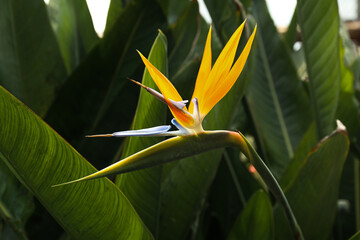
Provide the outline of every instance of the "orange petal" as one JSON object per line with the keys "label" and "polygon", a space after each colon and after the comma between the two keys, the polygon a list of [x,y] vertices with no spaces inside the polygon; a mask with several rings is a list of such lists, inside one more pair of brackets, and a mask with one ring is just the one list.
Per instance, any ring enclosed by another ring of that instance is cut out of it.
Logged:
{"label": "orange petal", "polygon": [[167,103],[172,114],[179,124],[186,128],[192,127],[194,124],[194,120],[192,116],[187,112],[183,110],[181,110],[173,105],[173,104],[169,99],[165,98],[165,100]]}
{"label": "orange petal", "polygon": [[[204,94],[202,94],[207,79],[210,73],[212,64],[211,40],[211,29],[212,31],[211,25],[208,33],[203,55],[199,71],[197,77],[195,87],[193,94],[192,99],[196,97],[199,99],[197,100],[203,101]],[[192,101],[190,101],[189,110],[190,114],[191,113],[193,112],[193,108],[194,106]]]}
{"label": "orange petal", "polygon": [[219,82],[223,81],[230,69],[233,63],[240,38],[244,27],[245,20],[237,29],[231,37],[220,54],[215,63],[208,77],[203,90],[203,97],[199,101],[199,108],[202,116],[204,114],[202,109],[207,105],[207,101],[208,96],[212,94],[217,89]]}
{"label": "orange petal", "polygon": [[138,51],[139,54],[146,67],[152,78],[165,98],[172,99],[170,100],[177,101],[182,101],[182,99],[176,89],[168,79],[155,67]]}
{"label": "orange petal", "polygon": [[248,57],[254,38],[256,32],[257,26],[255,26],[254,30],[248,41],[241,54],[224,80],[218,85],[216,90],[209,96],[208,97],[206,102],[206,106],[203,108],[201,113],[205,116],[215,105],[218,102],[228,93],[238,78],[243,69],[244,66]]}

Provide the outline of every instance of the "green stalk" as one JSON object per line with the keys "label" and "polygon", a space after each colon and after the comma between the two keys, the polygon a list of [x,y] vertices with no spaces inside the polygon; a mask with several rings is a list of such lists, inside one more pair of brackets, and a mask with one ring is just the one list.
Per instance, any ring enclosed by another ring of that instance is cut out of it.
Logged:
{"label": "green stalk", "polygon": [[300,226],[299,226],[285,195],[281,188],[276,179],[269,169],[255,150],[244,136],[238,131],[240,139],[239,138],[238,145],[239,147],[253,165],[276,199],[284,210],[293,231],[294,235],[294,239],[299,240],[304,240],[304,238]]}

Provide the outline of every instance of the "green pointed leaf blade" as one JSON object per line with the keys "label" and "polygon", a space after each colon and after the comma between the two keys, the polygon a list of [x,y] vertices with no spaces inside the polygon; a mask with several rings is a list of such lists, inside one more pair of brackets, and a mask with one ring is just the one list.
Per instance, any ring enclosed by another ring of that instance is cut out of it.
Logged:
{"label": "green pointed leaf blade", "polygon": [[[177,71],[183,67],[189,60],[193,58],[195,47],[199,39],[200,34],[205,35],[205,37],[208,30],[202,31],[202,24],[197,1],[191,1],[187,6],[183,13],[172,29],[171,29],[173,34],[175,43],[169,56],[169,75],[171,76],[175,75]],[[191,89],[193,85],[189,88]]]}
{"label": "green pointed leaf blade", "polygon": [[[156,238],[159,228],[158,223],[159,217],[161,177],[162,166],[151,168],[119,175],[116,179],[116,183],[126,196],[135,208],[144,222]],[[147,92],[145,89],[141,89],[137,108],[131,129],[141,129],[165,124],[166,120],[166,105]],[[155,40],[149,55],[148,60],[160,71],[167,77],[167,41],[165,35],[160,31]],[[139,151],[158,143],[161,138],[149,137],[129,137],[126,141],[121,160]],[[153,89],[159,90],[146,69],[143,76],[142,84]]]}
{"label": "green pointed leaf blade", "polygon": [[[335,218],[337,206],[337,202],[340,179],[343,167],[349,148],[349,141],[346,130],[339,128],[330,135],[322,140],[308,155],[304,160],[295,177],[292,182],[288,185],[284,192],[292,208],[304,235],[304,239],[328,239],[331,233]],[[292,237],[290,229],[287,228],[288,224],[285,221],[283,213],[281,213],[281,209],[277,208],[274,215],[275,217],[276,239],[288,239]]]}
{"label": "green pointed leaf blade", "polygon": [[254,194],[249,200],[247,204],[235,222],[231,231],[227,239],[230,240],[242,239],[253,240],[262,240],[266,239],[269,240],[274,239],[274,225],[273,212],[271,202],[268,195],[264,191],[260,190]]}
{"label": "green pointed leaf blade", "polygon": [[313,107],[315,122],[317,128],[318,140],[331,133],[334,128],[335,115],[339,98],[340,82],[339,34],[339,18],[337,1],[329,0],[311,1],[313,0],[298,0],[297,5],[298,19],[301,30],[301,36],[305,52],[305,56],[309,80],[311,103]]}
{"label": "green pointed leaf blade", "polygon": [[250,83],[248,98],[250,108],[257,132],[263,145],[263,150],[272,170],[276,176],[281,176],[294,154],[296,148],[312,119],[309,103],[306,93],[299,78],[286,45],[278,33],[269,14],[265,1],[255,1],[254,6],[255,17],[259,27],[259,31],[257,35],[257,61],[255,65],[255,71]]}
{"label": "green pointed leaf blade", "polygon": [[66,0],[62,1],[52,0],[49,2],[48,11],[52,22],[52,26],[57,38],[65,65],[69,74],[75,69],[95,45],[99,39],[94,28],[88,7],[85,1],[76,1]]}
{"label": "green pointed leaf blade", "polygon": [[111,0],[109,6],[106,23],[105,30],[105,34],[111,29],[119,16],[124,8],[124,5],[122,0]]}
{"label": "green pointed leaf blade", "polygon": [[55,92],[64,82],[66,78],[66,70],[63,63],[57,42],[48,20],[45,4],[43,0],[27,1],[23,1],[5,0],[0,2],[0,27],[1,31],[0,46],[0,84],[7,89],[24,102],[38,114],[44,116],[55,97]]}
{"label": "green pointed leaf blade", "polygon": [[283,37],[285,42],[288,46],[289,49],[292,50],[295,42],[296,42],[298,37],[297,26],[297,12],[296,7],[294,11],[294,12],[288,27],[286,32]]}
{"label": "green pointed leaf blade", "polygon": [[214,28],[220,40],[223,45],[225,44],[229,36],[244,19],[240,19],[239,9],[235,7],[237,7],[235,2],[231,0],[220,1],[214,0],[204,0],[205,3],[210,15],[213,22],[216,28]]}
{"label": "green pointed leaf blade", "polygon": [[360,231],[357,232],[357,233],[352,236],[349,240],[360,240]]}
{"label": "green pointed leaf blade", "polygon": [[4,89],[0,87],[0,133],[0,157],[12,170],[17,177],[38,199],[67,232],[76,239],[123,239],[127,237],[135,239],[152,239],[152,235],[147,229],[129,202],[119,189],[107,179],[102,179],[88,183],[59,188],[53,188],[51,185],[89,173],[95,170],[89,163],[47,125],[24,105]]}
{"label": "green pointed leaf blade", "polygon": [[177,22],[179,18],[183,15],[183,13],[188,5],[189,5],[189,1],[185,0],[157,0],[157,1],[161,7],[164,13],[167,17],[167,20],[169,25],[172,25]]}

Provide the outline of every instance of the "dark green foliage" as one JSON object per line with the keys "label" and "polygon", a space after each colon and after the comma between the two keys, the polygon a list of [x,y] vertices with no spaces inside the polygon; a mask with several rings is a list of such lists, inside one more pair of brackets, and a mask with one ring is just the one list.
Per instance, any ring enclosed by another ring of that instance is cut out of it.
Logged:
{"label": "dark green foliage", "polygon": [[[196,239],[293,239],[292,233],[283,212],[249,161],[236,149],[219,149],[163,165],[114,176],[113,183],[106,178],[55,188],[50,186],[89,174],[101,168],[161,141],[159,137],[115,139],[84,138],[87,134],[110,133],[123,130],[147,128],[170,123],[172,117],[167,107],[138,86],[128,81],[128,77],[157,89],[136,51],[143,53],[174,85],[184,99],[190,100],[194,87],[210,25],[200,15],[198,1],[178,0],[111,0],[104,36],[98,37],[95,33],[86,1],[52,0],[47,7],[42,0],[0,0],[0,239]],[[236,28],[247,18],[237,54],[238,56],[257,23],[257,33],[245,68],[230,92],[219,102],[204,120],[203,127],[207,130],[238,128],[251,142],[279,181],[297,219],[306,239],[359,239],[360,215],[360,155],[359,90],[360,60],[355,47],[339,17],[336,0],[299,0],[289,28],[284,37],[279,34],[268,11],[265,0],[232,1],[204,0],[212,19],[212,41],[213,63]],[[301,31],[302,48],[296,52],[292,47],[297,38],[297,25]],[[338,118],[348,129],[335,128]]]}

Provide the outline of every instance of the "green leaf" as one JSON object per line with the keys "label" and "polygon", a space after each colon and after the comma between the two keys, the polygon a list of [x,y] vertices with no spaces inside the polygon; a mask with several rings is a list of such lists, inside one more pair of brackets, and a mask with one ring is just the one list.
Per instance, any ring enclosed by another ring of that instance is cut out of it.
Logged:
{"label": "green leaf", "polygon": [[[248,170],[248,164],[244,164],[243,159],[240,159],[240,152],[235,149],[227,149],[220,164],[215,178],[210,191],[209,192],[209,201],[207,211],[211,216],[211,222],[216,222],[216,225],[211,224],[211,233],[215,229],[222,234],[217,237],[220,239],[226,239],[235,222],[241,210],[245,206],[247,201],[260,187]],[[208,218],[204,221],[209,222]]]}
{"label": "green leaf", "polygon": [[[359,133],[360,128],[360,124],[358,120],[359,112],[359,104],[356,100],[355,96],[354,81],[354,74],[349,68],[346,64],[346,59],[353,58],[349,57],[351,50],[350,51],[351,46],[349,46],[350,39],[348,35],[343,34],[340,42],[341,43],[339,47],[340,51],[340,59],[341,79],[340,92],[338,105],[336,113],[336,118],[341,120],[347,128],[351,139],[353,140]],[[342,24],[342,32],[346,31],[346,27]]]}
{"label": "green leaf", "polygon": [[312,119],[308,98],[298,76],[287,47],[277,32],[264,1],[255,1],[254,6],[255,16],[259,26],[259,30],[257,34],[257,60],[254,75],[250,82],[248,100],[251,112],[256,128],[258,134],[263,145],[262,149],[270,163],[270,167],[276,176],[280,176],[283,172],[293,156],[296,148]]}
{"label": "green leaf", "polygon": [[[349,140],[346,131],[340,127],[330,135],[322,140],[307,156],[303,161],[292,182],[285,188],[285,193],[301,228],[302,228],[305,239],[328,239],[331,233],[335,218],[337,206],[337,202],[340,179],[343,167],[349,148]],[[285,221],[284,216],[277,207],[275,214],[276,239],[289,239],[292,237],[288,225]]]}
{"label": "green leaf", "polygon": [[297,11],[295,7],[295,9],[289,25],[286,32],[283,37],[285,42],[288,46],[289,49],[292,50],[295,42],[296,42],[298,36],[297,27]]}
{"label": "green leaf", "polygon": [[0,84],[7,89],[24,102],[38,114],[42,116],[46,113],[52,102],[55,96],[55,92],[64,82],[66,78],[66,71],[61,56],[57,42],[48,20],[46,9],[44,1],[40,0],[29,1],[23,0],[3,0],[0,4],[0,27],[1,31],[0,46]]}
{"label": "green leaf", "polygon": [[166,165],[164,169],[165,173],[163,173],[166,177],[162,185],[162,196],[161,221],[162,230],[160,233],[160,239],[169,239],[170,236],[173,239],[182,239],[189,233],[190,227],[195,220],[197,213],[201,210],[202,204],[207,194],[207,192],[215,176],[221,155],[222,150],[217,150],[180,160],[170,167]]}
{"label": "green leaf", "polygon": [[64,0],[60,1],[56,0],[51,0],[48,7],[53,29],[56,35],[60,48],[62,56],[68,72],[70,74],[75,68],[85,57],[98,41],[98,37],[94,29],[90,13],[87,5],[85,1],[80,1]]}
{"label": "green leaf", "polygon": [[[93,160],[106,159],[111,159],[118,148],[120,142],[99,141],[95,142],[91,140],[82,138],[87,133],[113,132],[129,128],[136,106],[137,96],[138,87],[125,78],[129,77],[136,78],[136,72],[141,60],[136,51],[138,49],[145,54],[149,50],[158,29],[164,22],[160,8],[151,1],[133,0],[122,12],[114,24],[113,28],[100,40],[98,45],[92,50],[84,61],[73,73],[63,88],[59,91],[59,95],[46,117],[47,122],[58,131],[66,139],[74,145],[81,145],[78,150]],[[106,154],[101,150],[107,147]]]}
{"label": "green leaf", "polygon": [[[189,4],[189,0],[157,0],[157,1],[163,10],[164,13],[167,17],[168,24],[171,25],[175,24],[183,13]],[[194,4],[192,3],[190,3],[190,4]]]}
{"label": "green leaf", "polygon": [[360,240],[360,231],[358,232],[352,236],[349,240]]}
{"label": "green leaf", "polygon": [[230,240],[240,239],[257,240],[267,240],[274,239],[274,227],[272,207],[271,202],[268,196],[264,191],[260,190],[253,195],[249,200],[243,211],[239,215],[227,239]]}
{"label": "green leaf", "polygon": [[45,123],[25,106],[2,88],[0,88],[0,133],[0,157],[10,168],[17,177],[39,200],[51,214],[70,235],[76,239],[122,239],[126,238],[139,239],[152,239],[151,233],[147,229],[130,203],[118,188],[106,178],[87,183],[53,189],[51,185],[81,176],[96,171],[93,167],[63,139],[59,136]]}
{"label": "green leaf", "polygon": [[225,44],[229,36],[244,19],[239,18],[239,13],[235,2],[231,0],[220,1],[216,0],[204,0],[205,3],[215,27],[214,32],[216,31],[219,38],[223,45]]}
{"label": "green leaf", "polygon": [[[207,36],[208,29],[203,29],[202,19],[199,12],[199,7],[197,1],[193,1],[188,3],[187,7],[184,12],[171,30],[173,34],[174,40],[174,45],[172,49],[171,53],[169,57],[169,75],[171,76],[175,75],[177,71],[183,67],[186,63],[194,57],[195,49],[196,45],[199,41],[200,36]],[[203,50],[203,44],[202,46],[201,53]],[[200,39],[202,40],[207,41],[204,39]]]}
{"label": "green leaf", "polygon": [[108,31],[112,28],[115,23],[117,19],[121,14],[122,10],[124,9],[124,5],[122,0],[111,0],[110,3],[108,11],[107,16],[106,24],[104,33],[107,34]]}
{"label": "green leaf", "polygon": [[[161,178],[162,166],[142,170],[119,175],[115,182],[128,198],[152,233],[157,239],[159,228],[158,224],[160,211],[160,196]],[[141,89],[137,108],[131,129],[141,129],[154,126],[163,125],[166,121],[166,105],[147,92],[145,89]],[[167,74],[167,39],[160,31],[154,42],[148,58],[151,63],[166,76]],[[159,142],[159,138],[149,137],[129,137],[126,142],[121,159],[125,158],[137,152],[153,145]],[[155,82],[151,78],[150,74],[145,69],[142,84],[153,89],[157,89]]]}
{"label": "green leaf", "polygon": [[281,176],[280,183],[283,189],[285,189],[287,185],[291,183],[296,176],[303,163],[304,160],[307,156],[310,151],[316,146],[317,142],[317,137],[316,132],[315,123],[312,123],[304,135],[295,152],[294,156],[285,171],[283,175]]}
{"label": "green leaf", "polygon": [[299,0],[297,3],[298,19],[301,30],[301,36],[305,52],[305,56],[309,79],[309,87],[311,99],[311,104],[313,109],[318,137],[318,140],[327,135],[334,129],[335,115],[339,98],[340,82],[340,78],[339,37],[339,19],[337,2],[333,0],[321,0],[317,1],[307,0]]}

